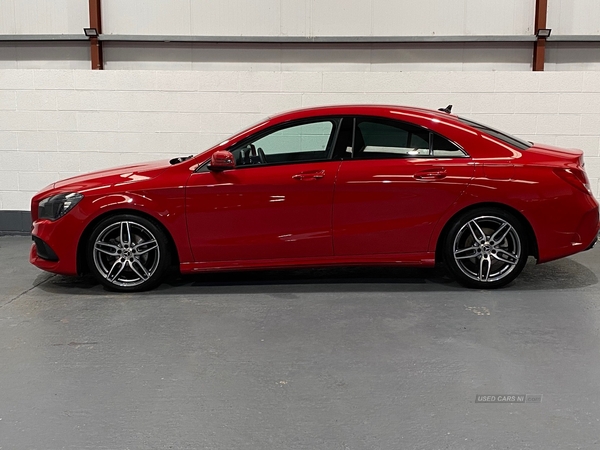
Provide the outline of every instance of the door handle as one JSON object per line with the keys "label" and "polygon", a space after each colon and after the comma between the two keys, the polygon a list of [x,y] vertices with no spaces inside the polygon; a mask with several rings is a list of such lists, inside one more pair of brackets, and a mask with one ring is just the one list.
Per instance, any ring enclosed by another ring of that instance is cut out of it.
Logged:
{"label": "door handle", "polygon": [[320,179],[325,177],[325,171],[323,170],[317,170],[313,171],[308,171],[293,175],[292,178],[293,179],[301,181],[306,180],[313,180]]}
{"label": "door handle", "polygon": [[446,177],[446,172],[443,168],[439,170],[430,170],[422,171],[417,173],[413,176],[416,180],[427,181],[440,180]]}

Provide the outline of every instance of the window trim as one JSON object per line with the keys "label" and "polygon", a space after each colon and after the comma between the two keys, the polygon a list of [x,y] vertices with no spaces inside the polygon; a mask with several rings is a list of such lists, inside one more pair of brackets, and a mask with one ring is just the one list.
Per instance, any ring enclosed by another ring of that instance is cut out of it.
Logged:
{"label": "window trim", "polygon": [[[459,144],[455,141],[426,127],[417,124],[383,116],[355,115],[336,115],[334,116],[316,116],[300,119],[296,119],[285,121],[253,134],[226,148],[226,150],[231,151],[236,149],[240,146],[246,145],[269,134],[291,126],[324,121],[330,121],[334,122],[334,130],[327,145],[329,147],[327,157],[323,159],[303,161],[279,162],[255,165],[240,166],[236,166],[235,169],[241,169],[255,167],[260,167],[324,161],[332,161],[336,160],[343,161],[365,161],[361,159],[354,158],[356,129],[358,120],[366,119],[403,124],[421,129],[425,131],[429,132],[429,155],[416,155],[385,158],[381,158],[382,160],[395,159],[395,160],[416,158],[421,159],[445,159],[470,158],[469,153]],[[333,154],[341,129],[341,124],[343,119],[352,119],[352,155],[350,159],[344,157],[344,155],[338,156]],[[459,149],[462,155],[450,156],[436,156],[432,154],[433,150],[433,135],[436,135],[446,140]],[[199,164],[194,173],[206,172],[209,171],[208,166],[210,162],[210,158]]]}

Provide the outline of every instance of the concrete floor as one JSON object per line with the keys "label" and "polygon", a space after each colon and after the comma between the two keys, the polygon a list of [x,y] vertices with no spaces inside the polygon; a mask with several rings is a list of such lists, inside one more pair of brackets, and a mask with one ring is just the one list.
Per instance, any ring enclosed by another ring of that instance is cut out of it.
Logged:
{"label": "concrete floor", "polygon": [[[467,291],[434,270],[356,268],[216,274],[174,280],[149,293],[130,295],[109,293],[90,280],[55,276],[40,271],[27,263],[28,237],[0,237],[0,449],[312,449],[588,449],[600,447],[600,250],[596,249],[573,257],[539,266],[529,264],[517,282],[499,291]],[[476,404],[476,394],[542,394],[542,403]]]}

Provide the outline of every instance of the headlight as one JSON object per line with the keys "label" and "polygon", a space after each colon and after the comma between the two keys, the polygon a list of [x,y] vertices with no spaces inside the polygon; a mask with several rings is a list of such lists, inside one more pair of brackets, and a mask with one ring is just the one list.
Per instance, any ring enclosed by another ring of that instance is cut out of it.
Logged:
{"label": "headlight", "polygon": [[79,193],[63,193],[46,198],[40,201],[38,208],[38,217],[41,219],[45,219],[56,220],[63,216],[71,210],[83,197],[83,195]]}

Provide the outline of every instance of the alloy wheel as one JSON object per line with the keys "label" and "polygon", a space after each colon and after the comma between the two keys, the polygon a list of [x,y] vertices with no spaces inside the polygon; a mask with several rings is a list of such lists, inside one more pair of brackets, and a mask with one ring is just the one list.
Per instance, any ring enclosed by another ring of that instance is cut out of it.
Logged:
{"label": "alloy wheel", "polygon": [[457,232],[453,241],[452,252],[455,264],[465,276],[474,281],[481,283],[490,283],[497,282],[506,278],[518,267],[522,257],[522,246],[519,234],[510,222],[502,218],[489,215],[485,215],[469,219]]}
{"label": "alloy wheel", "polygon": [[135,221],[127,220],[121,220],[108,225],[99,233],[94,241],[92,250],[93,262],[98,273],[113,286],[124,288],[132,288],[141,285],[149,280],[156,272],[159,267],[161,259],[161,253],[158,239],[147,227]]}

